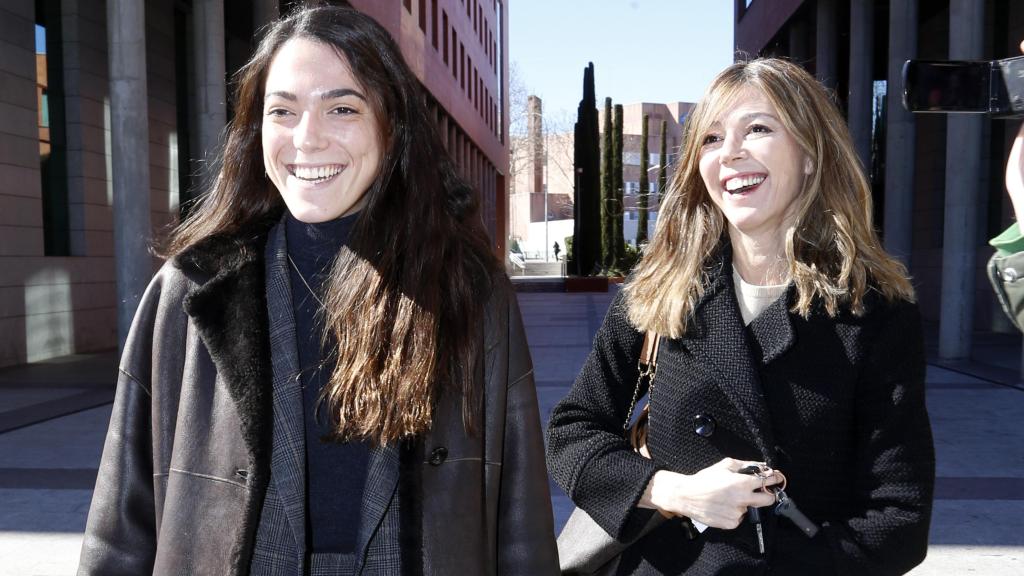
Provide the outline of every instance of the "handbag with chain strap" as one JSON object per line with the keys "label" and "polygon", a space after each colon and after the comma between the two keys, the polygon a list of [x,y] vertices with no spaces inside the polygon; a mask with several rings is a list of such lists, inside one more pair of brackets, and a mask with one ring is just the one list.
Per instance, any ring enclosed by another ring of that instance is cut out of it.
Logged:
{"label": "handbag with chain strap", "polygon": [[[665,522],[669,518],[656,512],[634,538],[626,542],[617,540],[607,533],[582,509],[576,506],[558,537],[557,542],[561,573],[568,575],[598,575],[614,573],[621,555],[627,548]],[[623,429],[623,434],[629,441],[633,449],[645,458],[651,458],[647,447],[647,434],[650,423],[650,401],[652,397],[657,366],[657,356],[661,338],[655,334],[646,333],[644,339],[638,364],[639,374]],[[646,380],[648,401],[643,407],[635,422],[631,424],[633,413],[641,396]],[[696,530],[687,518],[682,520],[690,538],[696,537]]]}

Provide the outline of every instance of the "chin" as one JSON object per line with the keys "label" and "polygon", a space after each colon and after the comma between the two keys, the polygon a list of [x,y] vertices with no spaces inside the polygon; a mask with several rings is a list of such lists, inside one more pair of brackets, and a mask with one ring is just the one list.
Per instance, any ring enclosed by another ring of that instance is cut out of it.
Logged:
{"label": "chin", "polygon": [[290,213],[296,219],[302,222],[312,224],[324,222],[338,218],[341,214],[328,209],[306,204],[296,205],[287,205]]}

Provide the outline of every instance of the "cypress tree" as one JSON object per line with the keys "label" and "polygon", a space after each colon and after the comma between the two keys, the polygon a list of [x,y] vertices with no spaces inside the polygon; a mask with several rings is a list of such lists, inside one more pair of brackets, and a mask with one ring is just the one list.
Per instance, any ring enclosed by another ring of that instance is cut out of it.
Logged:
{"label": "cypress tree", "polygon": [[612,204],[613,226],[613,244],[614,248],[613,261],[614,268],[619,269],[625,256],[625,247],[623,227],[623,194],[624,190],[623,167],[623,107],[620,103],[615,108],[613,135],[613,179],[612,184],[613,200]]}
{"label": "cypress tree", "polygon": [[601,172],[602,176],[601,185],[601,262],[606,269],[611,267],[614,263],[615,247],[613,239],[614,227],[612,215],[612,204],[614,200],[613,179],[614,171],[613,167],[612,118],[612,101],[610,97],[606,97],[604,107]]}
{"label": "cypress tree", "polygon": [[658,179],[658,208],[660,212],[660,205],[666,190],[667,180],[667,169],[668,161],[666,151],[666,141],[667,121],[662,119],[660,131],[660,157]]}
{"label": "cypress tree", "polygon": [[648,240],[647,230],[648,226],[648,206],[649,184],[648,171],[649,167],[648,136],[649,115],[644,113],[642,118],[641,137],[640,168],[639,186],[640,190],[637,199],[638,217],[638,226],[636,236],[636,244],[638,248]]}
{"label": "cypress tree", "polygon": [[593,63],[589,63],[584,72],[583,97],[579,104],[574,133],[574,225],[572,248],[567,255],[570,259],[567,267],[570,272],[581,276],[593,274],[601,265],[601,217],[600,164],[598,129]]}

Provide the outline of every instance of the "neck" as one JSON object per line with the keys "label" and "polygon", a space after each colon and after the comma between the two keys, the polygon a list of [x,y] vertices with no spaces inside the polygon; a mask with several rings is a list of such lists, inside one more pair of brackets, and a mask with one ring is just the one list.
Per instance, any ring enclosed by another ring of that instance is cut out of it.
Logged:
{"label": "neck", "polygon": [[761,286],[768,286],[784,284],[789,280],[788,264],[785,252],[784,235],[780,233],[755,235],[748,235],[730,226],[730,235],[733,251],[733,264],[743,280],[749,284]]}
{"label": "neck", "polygon": [[357,213],[321,223],[306,223],[298,220],[289,213],[286,222],[286,237],[288,253],[296,264],[307,277],[323,273],[337,255],[342,246],[347,244],[350,231],[356,219]]}

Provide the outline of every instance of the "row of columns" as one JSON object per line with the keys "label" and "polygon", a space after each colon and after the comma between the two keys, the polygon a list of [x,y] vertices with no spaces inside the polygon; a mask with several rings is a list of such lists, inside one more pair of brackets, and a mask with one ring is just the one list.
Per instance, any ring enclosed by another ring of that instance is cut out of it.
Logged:
{"label": "row of columns", "polygon": [[[114,234],[119,350],[123,348],[135,311],[152,274],[152,262],[145,243],[138,239],[151,237],[148,114],[148,92],[146,82],[145,0],[107,0],[107,15],[111,143],[111,176],[113,192]],[[226,78],[223,0],[194,0],[192,4],[192,28],[194,33],[197,137],[199,158],[215,155],[226,121]],[[257,22],[268,23],[278,17],[278,0],[255,0],[254,17]]]}
{"label": "row of columns", "polygon": [[[982,179],[981,153],[983,120],[979,116],[949,115],[947,119],[946,173],[940,315],[939,356],[944,359],[967,358],[970,353],[973,322],[979,209],[977,188]],[[891,0],[889,4],[887,120],[884,232],[886,249],[909,266],[912,251],[913,205],[916,140],[914,118],[902,104],[902,69],[905,61],[917,57],[918,0]],[[874,0],[850,0],[849,124],[855,148],[865,168],[870,166],[873,90]],[[973,0],[950,0],[949,60],[976,60],[982,58],[982,37],[984,26],[984,3]],[[822,0],[818,5],[817,49],[816,60],[820,80],[827,83],[835,77],[835,37],[835,0]]]}

